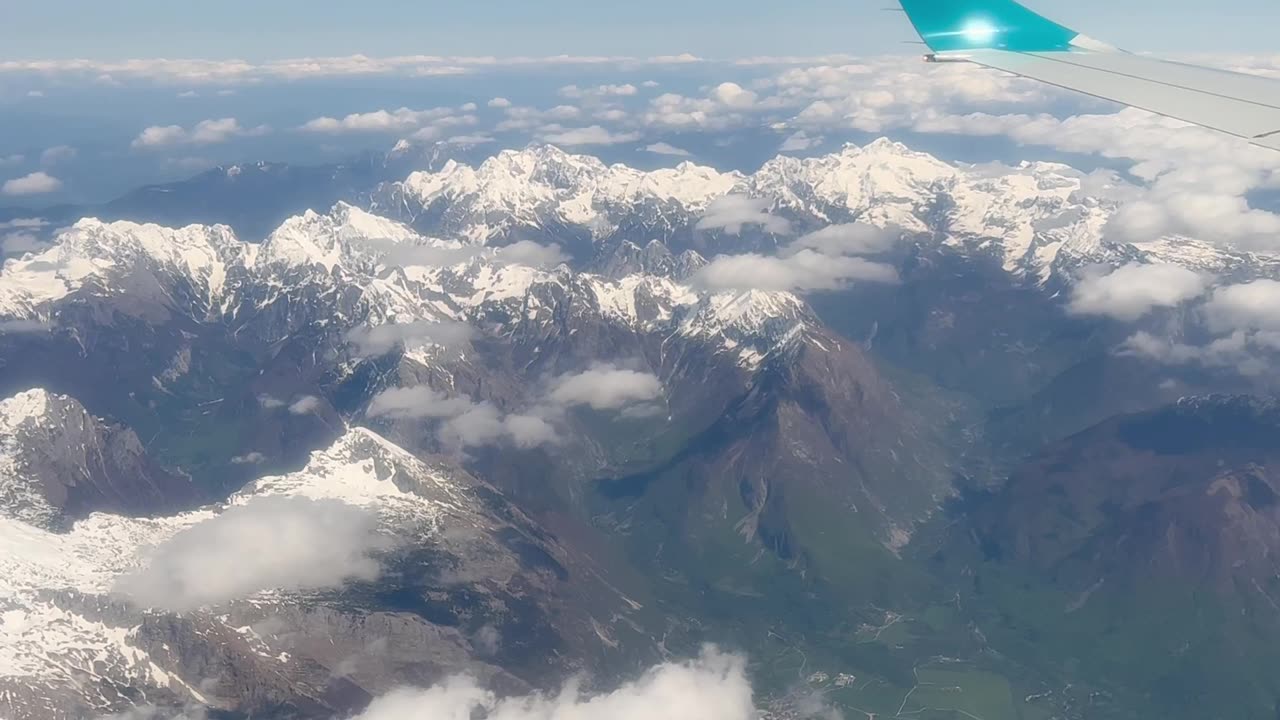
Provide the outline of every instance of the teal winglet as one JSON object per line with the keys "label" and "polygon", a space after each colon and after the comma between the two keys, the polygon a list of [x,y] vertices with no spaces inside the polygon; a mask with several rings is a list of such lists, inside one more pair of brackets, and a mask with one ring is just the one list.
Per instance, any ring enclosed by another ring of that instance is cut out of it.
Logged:
{"label": "teal winglet", "polygon": [[980,49],[996,49],[1023,52],[1039,52],[1071,49],[1071,43],[1079,34],[1034,12],[1012,0],[900,0],[900,4],[923,41],[933,52],[951,52]]}

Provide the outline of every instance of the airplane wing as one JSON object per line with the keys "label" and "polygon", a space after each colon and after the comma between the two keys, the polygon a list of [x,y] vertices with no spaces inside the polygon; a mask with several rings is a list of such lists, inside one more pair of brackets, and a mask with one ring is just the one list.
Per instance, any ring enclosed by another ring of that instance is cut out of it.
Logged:
{"label": "airplane wing", "polygon": [[1258,145],[1280,150],[1280,80],[1132,54],[1099,42],[1041,16],[1012,0],[900,0],[900,5],[931,52],[930,61],[966,61],[1145,110],[1242,137]]}

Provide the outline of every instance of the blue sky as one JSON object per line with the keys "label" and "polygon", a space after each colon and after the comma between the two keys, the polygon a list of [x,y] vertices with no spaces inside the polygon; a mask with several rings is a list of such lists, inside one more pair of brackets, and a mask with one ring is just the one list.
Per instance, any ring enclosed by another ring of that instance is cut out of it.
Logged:
{"label": "blue sky", "polygon": [[[224,0],[214,3],[190,3],[167,0],[4,0],[0,28],[0,59],[184,57],[267,59],[308,55],[369,54],[612,54],[643,55],[689,52],[712,57],[732,58],[752,55],[901,52],[912,35],[901,16],[881,11],[891,0],[739,0],[647,0],[639,2],[584,0],[472,0],[468,2],[365,0]],[[1280,25],[1280,6],[1273,0],[1076,0],[1072,1],[1033,0],[1029,4],[1092,35],[1138,50],[1242,51],[1259,52],[1280,49],[1273,30]]]}

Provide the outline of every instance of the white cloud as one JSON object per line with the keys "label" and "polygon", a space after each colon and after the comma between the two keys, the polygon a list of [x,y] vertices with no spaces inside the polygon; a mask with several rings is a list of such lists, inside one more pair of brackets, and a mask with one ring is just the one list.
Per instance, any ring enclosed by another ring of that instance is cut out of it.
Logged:
{"label": "white cloud", "polygon": [[825,139],[820,136],[811,136],[802,129],[788,136],[779,147],[778,153],[801,152],[816,147],[821,144]]}
{"label": "white cloud", "polygon": [[550,401],[564,407],[585,405],[597,410],[617,410],[629,405],[659,399],[664,395],[661,381],[651,373],[621,368],[608,364],[601,364],[583,372],[564,375],[556,379],[548,395]]}
{"label": "white cloud", "polygon": [[535,694],[503,698],[483,688],[472,677],[453,677],[429,689],[398,689],[377,698],[353,720],[466,720],[477,716],[493,720],[649,720],[657,716],[667,720],[753,720],[758,717],[744,659],[707,647],[695,661],[667,662],[652,668],[637,680],[623,684],[613,691],[596,694],[583,693],[581,680],[570,682],[554,695]]}
{"label": "white cloud", "polygon": [[1106,274],[1090,273],[1080,279],[1075,286],[1069,306],[1071,313],[1086,315],[1101,315],[1124,321],[1135,321],[1157,308],[1173,307],[1202,295],[1208,286],[1208,278],[1179,265],[1130,263]]}
{"label": "white cloud", "polygon": [[1252,282],[1227,286],[1217,289],[1205,305],[1205,313],[1210,329],[1219,332],[1242,329],[1280,332],[1280,280],[1261,279]]}
{"label": "white cloud", "polygon": [[864,223],[855,223],[831,225],[798,238],[789,245],[792,250],[810,249],[828,255],[868,255],[884,252],[892,248],[901,238],[902,232],[892,227],[884,228]]}
{"label": "white cloud", "polygon": [[449,447],[475,447],[492,444],[504,440],[509,440],[518,447],[526,449],[557,443],[559,438],[553,426],[545,419],[534,415],[504,414],[490,403],[477,403],[463,413],[447,420],[440,429],[441,440]]}
{"label": "white cloud", "polygon": [[322,117],[306,122],[300,129],[307,132],[327,134],[354,133],[400,133],[430,128],[437,133],[446,127],[475,123],[475,118],[468,115],[459,115],[455,109],[442,107],[423,110],[414,110],[403,107],[395,110],[382,109],[370,112],[349,114],[341,118]]}
{"label": "white cloud", "polygon": [[1199,365],[1212,368],[1228,368],[1250,378],[1268,373],[1274,366],[1273,358],[1280,352],[1280,333],[1252,333],[1241,330],[1213,339],[1204,345],[1194,345],[1169,338],[1162,338],[1145,331],[1139,332],[1126,340],[1119,349],[1120,354],[1137,356],[1172,365]]}
{"label": "white cloud", "polygon": [[396,420],[431,420],[442,421],[437,434],[444,445],[456,449],[481,446],[506,441],[525,449],[558,442],[558,435],[547,418],[534,414],[504,413],[490,402],[476,402],[464,397],[451,397],[425,386],[386,389],[373,398],[366,413],[371,417],[384,417]]}
{"label": "white cloud", "polygon": [[155,549],[144,568],[118,579],[114,590],[143,606],[180,612],[242,598],[264,590],[300,591],[337,587],[350,579],[373,580],[380,571],[373,554],[387,545],[376,531],[376,518],[369,512],[341,502],[294,497],[263,497],[229,508],[178,533]]}
{"label": "white cloud", "polygon": [[736,83],[726,82],[715,87],[709,95],[712,99],[728,107],[738,109],[748,109],[755,105],[758,98],[756,93],[746,89]]}
{"label": "white cloud", "polygon": [[468,411],[475,405],[469,398],[449,397],[427,386],[393,388],[382,391],[371,400],[367,413],[371,417],[386,417],[394,419],[435,419],[455,417]]}
{"label": "white cloud", "polygon": [[246,129],[234,118],[220,118],[201,121],[188,130],[179,125],[153,126],[144,129],[132,143],[133,148],[156,148],[180,145],[209,145],[222,143],[237,137],[258,136],[270,132],[266,125]]}
{"label": "white cloud", "polygon": [[692,155],[688,151],[664,142],[659,142],[650,145],[645,148],[646,151],[655,154],[679,157],[689,157]]}
{"label": "white cloud", "polygon": [[631,84],[606,84],[593,87],[582,88],[576,85],[570,85],[560,88],[558,94],[565,98],[595,101],[607,98],[629,97],[638,94],[638,88]]}
{"label": "white cloud", "polygon": [[77,150],[73,147],[66,145],[61,145],[48,148],[41,153],[40,159],[40,163],[45,166],[49,166],[68,161],[75,158],[77,154]]}
{"label": "white cloud", "polygon": [[813,291],[838,289],[857,282],[896,283],[900,278],[892,266],[855,257],[829,256],[806,248],[782,257],[748,254],[718,256],[696,273],[693,279],[697,285],[713,290]]}
{"label": "white cloud", "polygon": [[463,322],[420,320],[403,323],[388,323],[370,327],[361,325],[347,332],[346,340],[355,346],[354,357],[366,358],[383,355],[400,346],[415,348],[430,344],[450,348],[461,346],[469,343],[474,334],[474,328]]}
{"label": "white cloud", "polygon": [[488,101],[487,106],[491,108],[500,109],[508,108],[512,106],[512,102],[504,97],[495,97]]}
{"label": "white cloud", "polygon": [[25,162],[26,160],[25,156],[20,154],[13,154],[6,156],[0,156],[0,167],[5,167],[19,165]]}
{"label": "white cloud", "polygon": [[244,455],[236,456],[231,459],[232,464],[259,464],[265,461],[266,457],[261,452],[251,452]]}
{"label": "white cloud", "polygon": [[23,196],[49,193],[59,191],[62,187],[62,181],[42,171],[37,171],[22,177],[8,180],[0,188],[0,194],[12,196]]}
{"label": "white cloud", "polygon": [[753,225],[758,226],[762,231],[774,234],[786,234],[790,232],[790,223],[786,219],[772,215],[768,211],[769,203],[767,199],[752,198],[742,195],[730,194],[713,200],[708,206],[696,227],[703,230],[720,229],[731,235],[739,235],[745,226]]}
{"label": "white cloud", "polygon": [[264,394],[258,396],[257,399],[261,406],[266,409],[274,409],[284,407],[287,403],[284,401],[269,395]]}
{"label": "white cloud", "polygon": [[559,129],[542,135],[542,140],[549,143],[571,147],[588,146],[613,145],[634,142],[640,139],[640,134],[635,132],[614,132],[597,125],[587,127],[571,129]]}
{"label": "white cloud", "polygon": [[304,415],[314,413],[321,407],[322,403],[318,397],[311,395],[306,395],[299,398],[289,405],[288,409],[291,414],[298,415]]}

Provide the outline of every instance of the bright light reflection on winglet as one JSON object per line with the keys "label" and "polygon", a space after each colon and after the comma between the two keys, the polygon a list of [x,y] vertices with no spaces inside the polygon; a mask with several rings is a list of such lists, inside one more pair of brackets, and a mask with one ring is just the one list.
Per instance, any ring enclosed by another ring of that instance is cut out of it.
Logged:
{"label": "bright light reflection on winglet", "polygon": [[996,27],[986,20],[980,19],[976,19],[968,22],[964,27],[962,32],[965,38],[971,43],[983,45],[991,43],[995,38],[998,32]]}

